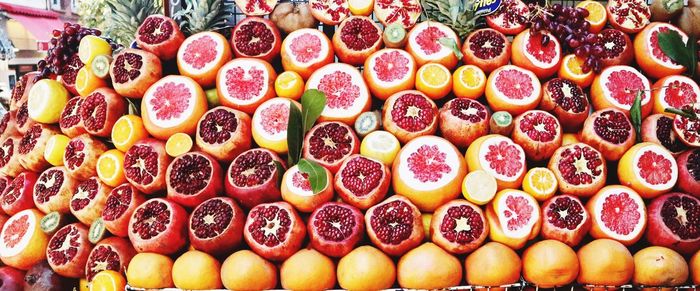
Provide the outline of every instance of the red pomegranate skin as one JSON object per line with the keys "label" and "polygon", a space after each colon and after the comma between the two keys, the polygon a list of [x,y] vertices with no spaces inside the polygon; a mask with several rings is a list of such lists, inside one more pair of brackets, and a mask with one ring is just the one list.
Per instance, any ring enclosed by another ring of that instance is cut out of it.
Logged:
{"label": "red pomegranate skin", "polygon": [[[700,235],[692,229],[696,229],[700,223],[700,200],[694,197],[684,193],[668,193],[654,199],[648,206],[648,224],[646,233],[646,237],[650,244],[654,245],[667,247],[686,255],[695,254],[700,248]],[[674,233],[671,228],[675,228],[676,231],[682,232],[689,237],[684,238],[679,234]],[[693,232],[698,237],[692,238]]]}

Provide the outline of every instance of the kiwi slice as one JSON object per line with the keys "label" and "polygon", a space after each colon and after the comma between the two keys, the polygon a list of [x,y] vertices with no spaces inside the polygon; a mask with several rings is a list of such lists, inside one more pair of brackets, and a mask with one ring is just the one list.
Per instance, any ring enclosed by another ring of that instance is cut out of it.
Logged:
{"label": "kiwi slice", "polygon": [[510,135],[513,128],[513,118],[511,114],[505,111],[497,111],[491,116],[490,123],[490,130],[492,134],[499,134],[507,136],[511,136]]}
{"label": "kiwi slice", "polygon": [[386,27],[383,34],[383,38],[385,46],[389,48],[402,48],[405,46],[407,39],[406,37],[407,33],[405,28],[401,24],[397,23],[393,23]]}
{"label": "kiwi slice", "polygon": [[62,214],[58,212],[54,211],[49,213],[42,218],[40,222],[40,227],[44,233],[51,235],[55,233],[58,229],[67,224],[67,218]]}
{"label": "kiwi slice", "polygon": [[91,243],[95,244],[102,240],[107,234],[104,223],[101,217],[95,220],[90,226],[89,230],[88,239]]}
{"label": "kiwi slice", "polygon": [[368,112],[362,112],[356,120],[354,125],[356,132],[361,139],[368,134],[374,131],[379,129],[381,125],[381,117],[379,111],[370,111]]}
{"label": "kiwi slice", "polygon": [[91,69],[94,74],[99,78],[104,79],[108,77],[109,73],[110,65],[112,61],[112,57],[108,55],[99,55],[95,56],[91,64]]}

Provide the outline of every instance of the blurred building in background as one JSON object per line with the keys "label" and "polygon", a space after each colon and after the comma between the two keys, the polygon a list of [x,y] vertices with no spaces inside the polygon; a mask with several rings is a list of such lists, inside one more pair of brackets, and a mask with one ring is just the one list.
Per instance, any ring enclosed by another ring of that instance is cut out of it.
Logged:
{"label": "blurred building in background", "polygon": [[36,70],[36,63],[45,56],[54,29],[62,30],[64,22],[74,22],[78,20],[77,8],[79,0],[0,0],[0,91],[0,98],[6,99],[17,80],[26,73]]}

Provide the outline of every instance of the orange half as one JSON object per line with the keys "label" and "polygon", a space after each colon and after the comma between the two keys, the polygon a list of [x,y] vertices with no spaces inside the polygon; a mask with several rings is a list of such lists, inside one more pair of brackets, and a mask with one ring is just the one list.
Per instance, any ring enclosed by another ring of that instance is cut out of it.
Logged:
{"label": "orange half", "polygon": [[584,73],[582,67],[585,61],[584,59],[577,56],[573,54],[570,54],[565,56],[561,64],[558,74],[559,77],[565,79],[572,81],[578,85],[582,88],[586,88],[591,85],[595,77],[595,75],[591,69],[588,73]]}

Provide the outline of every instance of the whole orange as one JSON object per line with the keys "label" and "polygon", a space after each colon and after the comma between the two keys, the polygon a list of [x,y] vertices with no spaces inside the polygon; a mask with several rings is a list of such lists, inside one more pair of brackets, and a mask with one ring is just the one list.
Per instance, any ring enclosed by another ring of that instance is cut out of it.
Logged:
{"label": "whole orange", "polygon": [[249,250],[240,250],[230,255],[223,263],[221,267],[221,277],[224,287],[231,290],[241,290],[239,291],[275,289],[277,283],[277,269],[275,265]]}
{"label": "whole orange", "polygon": [[337,271],[337,276],[340,287],[349,290],[377,290],[391,288],[396,278],[396,268],[391,258],[379,250],[371,246],[362,246],[355,249],[339,260]]}
{"label": "whole orange", "polygon": [[282,265],[280,271],[280,279],[282,288],[292,290],[325,290],[333,288],[336,282],[336,270],[334,262],[328,257],[313,249],[302,249],[286,260]]}
{"label": "whole orange", "polygon": [[[465,261],[466,280],[467,284],[482,286],[501,286],[515,283],[519,281],[521,270],[521,260],[517,253],[506,245],[496,242],[488,242],[468,256]],[[490,290],[504,290],[491,288]],[[491,270],[486,272],[483,270]]]}
{"label": "whole orange", "polygon": [[576,278],[579,272],[579,262],[576,254],[572,248],[562,242],[555,240],[544,240],[534,244],[524,251],[522,258],[523,266],[523,276],[526,281],[533,283],[542,288],[550,288],[567,285],[573,282]]}
{"label": "whole orange", "polygon": [[196,290],[219,289],[223,287],[220,276],[220,263],[213,257],[207,253],[195,250],[190,250],[181,255],[174,263],[172,270],[172,278],[176,287],[181,289]]}
{"label": "whole orange", "polygon": [[700,284],[700,250],[693,255],[689,261],[689,265],[690,269],[691,277],[693,284]]}
{"label": "whole orange", "polygon": [[437,289],[450,287],[459,285],[462,278],[462,267],[459,260],[435,244],[428,242],[408,252],[402,256],[398,263],[398,281],[401,288],[420,289]]}
{"label": "whole orange", "polygon": [[128,266],[126,275],[128,284],[133,287],[150,289],[175,287],[174,286],[171,273],[172,273],[173,261],[171,258],[160,254],[152,253],[139,253],[133,257]]}
{"label": "whole orange", "polygon": [[638,251],[634,256],[635,269],[634,273],[633,282],[638,285],[657,286],[678,286],[684,284],[687,280],[689,276],[689,270],[688,265],[685,260],[680,254],[669,248],[657,246],[651,246]]}
{"label": "whole orange", "polygon": [[611,286],[617,286],[629,283],[633,277],[635,269],[634,260],[628,249],[622,243],[609,239],[597,239],[580,248],[578,252],[580,270],[577,282],[584,284],[600,285]]}

